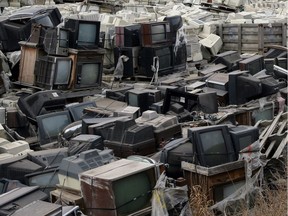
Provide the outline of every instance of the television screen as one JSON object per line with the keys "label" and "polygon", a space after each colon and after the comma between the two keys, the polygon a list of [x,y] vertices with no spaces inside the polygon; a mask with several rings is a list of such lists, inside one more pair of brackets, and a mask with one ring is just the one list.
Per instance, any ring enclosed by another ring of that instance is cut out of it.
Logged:
{"label": "television screen", "polygon": [[152,41],[153,43],[165,40],[166,38],[166,34],[165,25],[156,25],[151,27]]}
{"label": "television screen", "polygon": [[69,31],[62,29],[60,29],[59,32],[59,46],[64,48],[68,48],[69,46]]}
{"label": "television screen", "polygon": [[58,137],[58,135],[64,128],[65,127],[72,122],[68,111],[62,111],[58,112],[55,112],[42,115],[36,117],[37,123],[38,125],[39,135],[40,145],[55,141]]}
{"label": "television screen", "polygon": [[70,79],[72,67],[72,59],[68,57],[50,56],[43,56],[38,58],[36,62],[35,75],[35,85],[43,88],[54,89],[67,89]]}
{"label": "television screen", "polygon": [[158,56],[159,58],[159,70],[164,70],[172,66],[172,62],[171,53],[169,47],[166,47],[162,49],[155,50],[155,56]]}
{"label": "television screen", "polygon": [[230,136],[227,125],[218,125],[214,126],[200,127],[188,129],[188,136],[193,144],[195,145],[196,151],[195,151],[198,157],[199,162],[201,166],[211,167],[226,163],[231,162],[236,160],[236,156],[234,148],[233,143]]}
{"label": "television screen", "polygon": [[96,62],[91,61],[87,62],[83,61],[85,62],[78,62],[77,67],[76,77],[76,81],[75,88],[80,88],[97,87],[101,85],[102,77],[102,62],[94,61]]}
{"label": "television screen", "polygon": [[90,45],[90,44],[94,45],[96,42],[95,34],[97,31],[97,26],[93,24],[84,23],[80,23],[79,26],[78,41],[78,45]]}

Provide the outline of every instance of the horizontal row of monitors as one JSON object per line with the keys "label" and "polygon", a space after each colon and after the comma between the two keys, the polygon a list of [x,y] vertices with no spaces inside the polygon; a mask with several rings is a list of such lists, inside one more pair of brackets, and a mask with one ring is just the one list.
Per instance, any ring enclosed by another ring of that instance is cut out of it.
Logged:
{"label": "horizontal row of monitors", "polygon": [[[43,37],[43,45],[46,52],[50,54],[67,56],[67,48],[84,49],[94,49],[101,46],[100,41],[105,40],[105,33],[101,34],[101,40],[100,37],[100,22],[98,21],[67,19],[64,24],[64,28],[49,28],[47,29],[43,28],[40,37]],[[143,47],[170,43],[170,44],[175,42],[175,37],[172,37],[172,32],[170,32],[170,27],[169,23],[164,21],[164,22],[147,23],[128,25],[130,26],[122,26],[116,27],[109,32],[109,34],[115,34],[115,46],[128,47],[143,46]]]}
{"label": "horizontal row of monitors", "polygon": [[[73,88],[78,89],[96,87],[100,87],[102,80],[103,62],[103,58],[99,57],[88,59],[77,60],[76,67],[74,68],[73,60],[69,57],[53,56],[47,55],[49,56],[42,56],[37,59],[35,67],[35,71],[34,84],[39,87],[47,89],[71,89]],[[124,77],[131,77],[135,75],[134,72],[135,67],[139,68],[138,75],[149,77],[153,77],[154,72],[151,68],[156,57],[157,57],[159,64],[159,75],[166,73],[171,73],[176,68],[181,66],[186,67],[186,46],[180,47],[175,55],[173,46],[169,46],[162,46],[142,48],[139,52],[139,56],[134,56],[133,50],[125,49],[127,50],[115,50],[115,56],[126,55],[130,58],[127,62],[124,62]],[[72,77],[72,71],[75,71],[75,75]]]}

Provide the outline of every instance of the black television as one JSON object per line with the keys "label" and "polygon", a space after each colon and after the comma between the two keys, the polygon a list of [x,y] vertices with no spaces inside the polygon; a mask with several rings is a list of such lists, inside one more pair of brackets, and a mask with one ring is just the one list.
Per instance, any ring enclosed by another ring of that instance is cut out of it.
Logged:
{"label": "black television", "polygon": [[68,109],[67,111],[54,112],[42,115],[36,117],[36,119],[38,126],[38,132],[39,130],[38,137],[40,145],[43,145],[52,142],[56,141],[58,137],[58,135],[64,128],[65,127],[72,122],[71,119]]}
{"label": "black television", "polygon": [[256,127],[244,125],[240,125],[238,126],[233,126],[229,127],[229,132],[231,136],[235,149],[236,153],[239,153],[239,151],[245,148],[253,143],[259,139],[259,129]]}
{"label": "black television", "polygon": [[70,18],[65,20],[64,25],[65,29],[70,29],[69,46],[70,48],[81,49],[93,49],[98,48],[99,43],[100,29],[100,21],[83,20],[71,19]]}
{"label": "black television", "polygon": [[176,179],[179,177],[183,177],[183,172],[181,168],[181,162],[184,161],[192,163],[195,163],[195,155],[193,145],[188,138],[181,138],[173,140],[164,146],[161,152],[160,161],[161,162],[167,165],[165,167],[167,177],[168,176]]}
{"label": "black television", "polygon": [[150,93],[146,92],[142,89],[131,89],[133,90],[128,90],[126,93],[126,101],[129,106],[139,107],[141,113],[149,109],[149,106],[152,105],[153,102],[152,101],[150,105],[148,101],[149,94]]}
{"label": "black television", "polygon": [[116,32],[115,39],[115,45],[118,47],[136,47],[141,45],[140,42],[140,35],[141,25],[139,24],[131,24],[133,25],[121,26],[116,26],[115,29],[115,34]]}
{"label": "black television", "polygon": [[141,75],[152,78],[154,74],[154,72],[151,67],[152,65],[156,65],[156,61],[160,62],[159,63],[159,66],[158,75],[163,75],[168,74],[173,72],[174,62],[174,51],[173,46],[167,45],[161,45],[163,46],[144,47],[141,49],[139,53],[138,66],[139,72],[138,70],[138,75]]}
{"label": "black television", "polygon": [[36,117],[39,115],[44,114],[50,111],[53,111],[59,109],[63,109],[66,103],[66,98],[64,94],[62,94],[62,92],[58,90],[49,90],[45,91],[41,91],[34,93],[30,95],[25,95],[19,98],[17,105],[18,105],[20,109],[28,118],[32,120],[32,123],[36,121]]}
{"label": "black television", "polygon": [[44,49],[47,54],[51,55],[68,56],[69,40],[69,30],[62,28],[50,28],[46,30],[43,42]]}
{"label": "black television", "polygon": [[252,76],[246,71],[234,71],[229,73],[228,89],[229,99],[229,104],[234,104],[236,105],[243,104],[254,98],[258,96],[262,93],[262,88],[261,81],[257,78]]}
{"label": "black television", "polygon": [[226,163],[231,162],[236,160],[236,156],[232,140],[229,133],[228,126],[226,125],[214,125],[216,126],[197,127],[188,129],[188,136],[190,140],[194,146],[196,155],[199,162],[199,165],[207,167],[211,167]]}
{"label": "black television", "polygon": [[169,22],[165,21],[161,22],[157,22],[141,23],[141,32],[140,36],[141,40],[141,44],[143,47],[168,43],[172,43],[170,28],[170,26]]}
{"label": "black television", "polygon": [[91,59],[87,58],[89,59],[78,60],[76,66],[75,82],[74,87],[75,89],[94,88],[98,88],[100,85],[101,87],[102,79],[103,63],[102,58],[93,58]]}
{"label": "black television", "polygon": [[227,71],[231,71],[238,70],[239,68],[239,63],[242,59],[240,55],[237,51],[227,51],[222,53],[221,53],[215,56],[214,62],[215,64],[219,64],[219,63],[223,64],[227,66]]}
{"label": "black television", "polygon": [[123,72],[123,76],[124,78],[133,77],[135,76],[135,70],[137,73],[138,67],[138,59],[140,48],[141,47],[115,47],[114,50],[114,57],[115,67],[117,66],[118,60],[120,56],[124,55],[128,57],[129,59],[125,62],[123,62],[124,69]]}
{"label": "black television", "polygon": [[265,58],[261,55],[255,55],[251,57],[243,60],[241,61],[239,61],[239,67],[241,71],[249,71],[250,74],[253,75],[257,73],[265,68],[264,59]]}
{"label": "black television", "polygon": [[72,67],[73,63],[71,58],[67,57],[65,57],[46,55],[48,56],[42,56],[37,59],[35,67],[35,85],[46,89],[61,89],[65,90],[68,89],[71,76]]}
{"label": "black television", "polygon": [[85,115],[84,113],[84,109],[88,107],[96,107],[96,105],[95,101],[86,101],[88,102],[84,102],[67,106],[67,108],[69,111],[72,117],[73,121],[77,121],[82,119]]}

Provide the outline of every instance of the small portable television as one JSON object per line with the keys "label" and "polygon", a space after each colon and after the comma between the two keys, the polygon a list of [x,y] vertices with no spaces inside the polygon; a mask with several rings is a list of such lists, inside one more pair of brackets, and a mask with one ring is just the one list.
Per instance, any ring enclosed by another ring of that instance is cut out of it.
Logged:
{"label": "small portable television", "polygon": [[71,19],[66,19],[64,25],[65,29],[70,29],[71,31],[69,39],[69,46],[70,48],[81,49],[89,49],[87,48],[93,49],[98,48],[99,43],[100,29],[100,21],[83,20]]}

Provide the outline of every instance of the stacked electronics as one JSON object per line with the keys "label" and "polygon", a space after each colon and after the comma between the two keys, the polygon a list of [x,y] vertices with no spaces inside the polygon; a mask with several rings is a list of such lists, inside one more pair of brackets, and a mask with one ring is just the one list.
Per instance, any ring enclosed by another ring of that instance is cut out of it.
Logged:
{"label": "stacked electronics", "polygon": [[[187,57],[186,48],[186,44],[183,37],[179,36],[178,30],[182,27],[182,20],[181,16],[175,16],[171,17],[166,17],[164,21],[158,22],[153,22],[141,23],[125,26],[119,26],[115,28],[116,38],[114,52],[115,64],[116,68],[119,60],[124,66],[123,74],[120,74],[120,77],[130,77],[139,76],[151,78],[154,74],[163,75],[186,69],[186,61]],[[128,61],[124,56],[123,55],[128,57]]]}
{"label": "stacked electronics", "polygon": [[45,89],[50,89],[69,90],[67,89],[77,90],[95,88],[99,88],[102,81],[102,77],[104,50],[99,48],[100,21],[70,19],[66,19],[64,23],[64,27],[50,28],[45,30],[43,42],[43,47],[46,55],[37,58],[35,70],[35,85]]}

